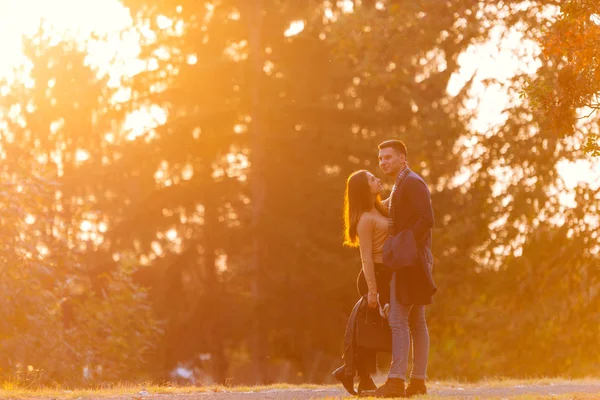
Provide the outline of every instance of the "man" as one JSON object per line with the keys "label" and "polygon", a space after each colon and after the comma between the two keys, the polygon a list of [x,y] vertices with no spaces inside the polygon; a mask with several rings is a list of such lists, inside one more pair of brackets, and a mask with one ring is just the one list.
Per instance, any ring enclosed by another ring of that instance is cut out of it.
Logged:
{"label": "man", "polygon": [[[392,333],[392,362],[386,383],[376,390],[363,392],[363,396],[385,397],[402,397],[426,394],[425,382],[429,348],[429,336],[424,312],[425,306],[432,303],[432,297],[436,290],[431,275],[433,260],[431,250],[434,219],[429,189],[423,179],[407,167],[407,148],[401,140],[389,140],[379,144],[379,165],[384,174],[397,180],[389,198],[385,202],[389,206],[392,229],[390,233],[394,235],[406,230],[412,231],[416,243],[418,258],[421,264],[396,270],[392,276],[390,311],[388,319]],[[405,390],[405,382],[407,370],[411,335],[413,347],[413,368],[409,385]]]}

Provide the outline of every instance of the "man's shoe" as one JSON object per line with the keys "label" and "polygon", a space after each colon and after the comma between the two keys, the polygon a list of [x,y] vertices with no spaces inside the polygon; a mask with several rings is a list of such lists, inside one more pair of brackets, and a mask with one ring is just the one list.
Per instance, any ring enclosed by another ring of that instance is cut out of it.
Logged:
{"label": "man's shoe", "polygon": [[404,384],[404,380],[399,378],[388,378],[385,384],[375,390],[369,391],[362,391],[361,396],[369,397],[384,398],[389,398],[406,397],[405,392]]}
{"label": "man's shoe", "polygon": [[371,377],[367,377],[361,377],[359,383],[357,391],[359,396],[365,391],[372,391],[377,389],[377,387]]}
{"label": "man's shoe", "polygon": [[418,395],[423,395],[427,394],[427,390],[425,385],[425,381],[421,379],[412,379],[412,377],[406,389],[406,397],[410,397]]}
{"label": "man's shoe", "polygon": [[353,376],[345,375],[345,366],[343,365],[335,370],[332,374],[335,379],[342,383],[343,386],[347,392],[354,396],[358,394],[356,392],[354,389],[354,381]]}

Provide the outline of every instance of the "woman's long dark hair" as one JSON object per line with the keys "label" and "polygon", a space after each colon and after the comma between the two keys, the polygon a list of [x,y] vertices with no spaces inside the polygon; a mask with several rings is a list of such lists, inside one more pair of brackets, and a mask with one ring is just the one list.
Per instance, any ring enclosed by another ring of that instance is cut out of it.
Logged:
{"label": "woman's long dark hair", "polygon": [[374,204],[368,181],[366,170],[360,170],[351,174],[347,180],[344,198],[344,208],[343,212],[344,222],[344,244],[351,247],[355,247],[359,244],[357,232],[357,226],[363,212],[369,211],[374,207],[383,215],[387,216],[387,212],[381,203],[379,195],[376,199]]}

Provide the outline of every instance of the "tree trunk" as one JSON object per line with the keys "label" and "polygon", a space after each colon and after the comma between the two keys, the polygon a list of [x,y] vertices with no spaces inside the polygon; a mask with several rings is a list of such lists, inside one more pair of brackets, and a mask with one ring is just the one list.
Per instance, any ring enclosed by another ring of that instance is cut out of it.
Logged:
{"label": "tree trunk", "polygon": [[225,351],[223,325],[223,316],[227,310],[223,310],[224,300],[223,286],[217,275],[216,264],[216,254],[215,234],[219,228],[217,201],[216,202],[214,191],[208,190],[212,183],[211,170],[207,170],[207,176],[202,181],[204,184],[202,190],[205,195],[203,201],[204,209],[203,246],[203,263],[205,271],[206,293],[212,312],[210,316],[204,316],[206,322],[209,322],[211,327],[209,335],[209,347],[211,355],[212,374],[213,378],[217,383],[222,384],[226,383],[228,365],[225,355]]}
{"label": "tree trunk", "polygon": [[252,119],[249,131],[251,152],[251,174],[249,182],[251,187],[252,201],[252,211],[251,234],[252,245],[250,265],[252,272],[252,294],[254,309],[254,315],[251,339],[252,353],[256,383],[268,383],[266,334],[264,325],[265,315],[264,282],[264,251],[266,245],[264,235],[263,219],[265,196],[264,169],[264,141],[265,129],[261,89],[263,77],[263,69],[264,63],[261,33],[262,27],[262,0],[256,0],[252,1],[248,0],[247,16],[249,35],[249,61],[248,78],[246,82],[249,92],[251,117]]}

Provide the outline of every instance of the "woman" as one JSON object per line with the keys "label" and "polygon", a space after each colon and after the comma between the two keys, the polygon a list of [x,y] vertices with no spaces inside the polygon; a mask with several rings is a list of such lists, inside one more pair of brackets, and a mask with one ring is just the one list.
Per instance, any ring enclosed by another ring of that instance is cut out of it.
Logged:
{"label": "woman", "polygon": [[[357,281],[358,290],[360,295],[365,297],[369,308],[378,308],[382,317],[387,317],[387,311],[389,307],[391,272],[382,265],[382,252],[383,244],[388,235],[388,219],[385,204],[381,201],[379,196],[383,188],[381,181],[368,171],[361,170],[351,174],[347,181],[344,200],[344,244],[353,247],[359,247],[362,265]],[[376,387],[370,376],[375,370],[375,351],[364,348],[356,348],[354,341],[354,322],[360,305],[363,300],[361,299],[353,311],[346,330],[346,335],[344,355],[345,364],[333,373],[334,377],[341,382],[346,390],[351,394],[355,394],[353,380],[356,370],[360,380],[358,390],[359,395],[363,390],[371,390]]]}

